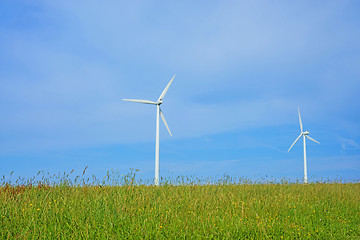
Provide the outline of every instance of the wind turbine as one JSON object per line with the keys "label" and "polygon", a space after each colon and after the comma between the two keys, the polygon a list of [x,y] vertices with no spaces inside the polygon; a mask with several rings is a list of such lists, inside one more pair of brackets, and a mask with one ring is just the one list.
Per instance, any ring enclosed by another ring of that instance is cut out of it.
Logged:
{"label": "wind turbine", "polygon": [[162,101],[172,82],[175,76],[175,74],[161,94],[157,101],[155,102],[147,100],[127,99],[123,99],[121,100],[127,101],[136,102],[140,103],[156,105],[157,109],[156,120],[156,137],[155,158],[155,176],[154,183],[157,187],[159,184],[159,117],[160,115],[170,135],[171,136],[172,136],[171,132],[168,126],[163,113],[160,107],[160,105],[164,102]]}
{"label": "wind turbine", "polygon": [[300,138],[302,135],[303,137],[303,142],[304,160],[304,183],[306,183],[308,182],[307,177],[307,168],[306,151],[306,138],[315,142],[319,144],[320,144],[319,142],[307,135],[310,133],[307,131],[304,132],[303,129],[303,127],[301,119],[299,107],[298,108],[299,120],[300,124],[300,128],[301,132],[299,136],[296,139],[288,150],[288,153],[290,150]]}

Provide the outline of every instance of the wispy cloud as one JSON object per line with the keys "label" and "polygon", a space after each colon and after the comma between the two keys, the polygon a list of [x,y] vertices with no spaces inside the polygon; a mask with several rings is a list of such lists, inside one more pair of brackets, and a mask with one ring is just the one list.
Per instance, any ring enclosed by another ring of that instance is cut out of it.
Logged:
{"label": "wispy cloud", "polygon": [[345,150],[353,150],[360,149],[360,145],[354,140],[353,139],[339,138],[339,140],[341,144],[342,149]]}

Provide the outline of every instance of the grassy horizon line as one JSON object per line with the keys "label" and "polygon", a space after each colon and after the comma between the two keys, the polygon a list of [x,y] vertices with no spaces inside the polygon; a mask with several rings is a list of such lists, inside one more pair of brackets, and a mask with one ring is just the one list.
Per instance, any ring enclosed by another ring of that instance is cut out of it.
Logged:
{"label": "grassy horizon line", "polygon": [[[38,171],[37,175],[29,178],[18,177],[16,180],[11,178],[14,172],[13,170],[7,178],[4,174],[0,182],[0,186],[36,186],[40,185],[55,186],[59,185],[70,186],[117,186],[140,185],[153,185],[155,179],[144,178],[138,175],[139,169],[131,169],[127,174],[122,174],[118,171],[113,169],[109,170],[105,176],[98,178],[94,175],[90,176],[84,176],[88,167],[87,165],[80,175],[74,176],[74,168],[68,173],[65,172],[56,174],[51,174],[50,172]],[[254,179],[242,177],[234,177],[227,174],[211,177],[196,177],[192,175],[188,176],[185,175],[164,177],[160,177],[160,185],[224,185],[229,184],[233,185],[250,184],[304,184],[303,179],[281,177],[283,178],[277,178],[269,176],[261,177]],[[349,183],[360,183],[360,178],[356,179],[348,180],[341,178],[334,179],[326,178],[313,179],[309,178],[308,184],[315,184],[338,183],[342,184]]]}

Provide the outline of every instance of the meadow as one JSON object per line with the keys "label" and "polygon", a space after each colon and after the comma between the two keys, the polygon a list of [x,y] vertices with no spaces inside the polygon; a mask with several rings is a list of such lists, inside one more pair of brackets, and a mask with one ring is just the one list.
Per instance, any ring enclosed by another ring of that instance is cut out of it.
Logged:
{"label": "meadow", "polygon": [[69,173],[62,176],[43,177],[38,180],[32,179],[20,179],[14,183],[7,181],[3,178],[0,189],[0,235],[2,239],[360,239],[360,185],[358,181],[345,183],[329,181],[305,184],[298,182],[277,181],[269,182],[226,178],[197,180],[181,177],[166,180],[158,187],[150,185],[136,178],[134,171],[124,176],[111,171],[102,179],[85,179],[81,176],[71,178]]}

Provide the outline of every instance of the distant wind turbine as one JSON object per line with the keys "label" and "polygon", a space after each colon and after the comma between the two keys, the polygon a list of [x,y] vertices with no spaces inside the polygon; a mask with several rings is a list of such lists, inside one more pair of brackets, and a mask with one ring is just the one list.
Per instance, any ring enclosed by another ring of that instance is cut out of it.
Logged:
{"label": "distant wind turbine", "polygon": [[154,182],[157,187],[159,184],[159,117],[160,115],[170,135],[171,136],[172,136],[171,132],[168,126],[163,113],[160,107],[160,106],[163,102],[162,101],[172,82],[175,76],[176,75],[174,75],[156,102],[151,101],[147,100],[126,99],[122,100],[127,101],[156,105],[157,109],[156,120],[156,138],[155,159],[155,177]]}
{"label": "distant wind turbine", "polygon": [[300,138],[302,135],[303,137],[303,142],[304,160],[304,183],[306,183],[308,182],[307,175],[307,168],[306,151],[306,138],[315,142],[319,144],[320,144],[319,142],[307,135],[310,133],[307,131],[304,132],[303,129],[303,127],[301,119],[299,107],[298,110],[300,126],[301,133],[300,134],[296,139],[289,149],[288,148],[288,153],[290,150]]}

